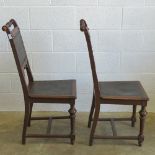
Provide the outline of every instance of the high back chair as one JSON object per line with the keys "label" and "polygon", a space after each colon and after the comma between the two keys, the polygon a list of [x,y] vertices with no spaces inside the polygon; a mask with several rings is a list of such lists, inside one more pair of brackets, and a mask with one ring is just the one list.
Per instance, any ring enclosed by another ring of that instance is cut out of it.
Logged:
{"label": "high back chair", "polygon": [[[88,27],[85,20],[81,19],[80,22],[80,29],[83,33],[84,32],[87,44],[90,62],[93,80],[93,85],[94,89],[93,94],[93,98],[90,112],[89,116],[88,125],[91,129],[90,136],[89,145],[92,145],[94,139],[123,139],[134,140],[138,140],[139,147],[140,145],[141,147],[143,140],[144,142],[144,133],[143,135],[145,117],[146,115],[146,109],[148,98],[148,97],[144,89],[139,81],[117,81],[99,82],[97,76],[95,63],[92,46]],[[133,109],[132,116],[128,118],[99,118],[99,116],[100,108],[101,104],[106,104],[127,105],[132,105]],[[139,113],[140,115],[140,126],[139,135],[137,136],[118,136],[117,133],[114,123],[114,121],[131,121],[131,124],[133,128],[135,126],[136,118],[136,108],[137,104],[141,106],[141,109]],[[95,131],[97,124],[98,121],[110,121],[112,126],[113,135],[111,136],[107,136],[95,135]],[[91,128],[91,123],[92,123],[92,127]]]}
{"label": "high back chair", "polygon": [[[71,142],[71,144],[74,144],[75,138],[75,116],[76,110],[75,110],[76,88],[76,81],[74,80],[65,80],[43,81],[34,81],[25,49],[20,30],[15,20],[13,19],[12,19],[2,27],[2,30],[6,32],[11,46],[20,78],[21,83],[24,96],[25,106],[25,114],[23,127],[22,138],[22,144],[25,144],[26,140],[26,138],[70,138]],[[69,112],[70,114],[69,116],[47,117],[31,117],[32,109],[34,103],[56,103],[60,105],[60,103],[63,104],[69,104],[70,106]],[[70,119],[71,125],[71,129],[70,133],[66,135],[60,134],[56,135],[50,134],[51,126],[51,121],[54,119]],[[27,134],[26,132],[31,120],[48,120],[47,134],[33,134],[31,133]],[[26,74],[28,78],[28,82],[27,82],[26,78]]]}

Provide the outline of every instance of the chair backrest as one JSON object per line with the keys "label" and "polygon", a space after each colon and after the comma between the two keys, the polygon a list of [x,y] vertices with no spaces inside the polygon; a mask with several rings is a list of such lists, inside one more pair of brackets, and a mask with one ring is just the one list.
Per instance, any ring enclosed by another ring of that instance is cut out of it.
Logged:
{"label": "chair backrest", "polygon": [[98,98],[100,97],[100,92],[99,88],[98,79],[96,71],[96,67],[93,53],[92,45],[90,36],[89,31],[89,29],[85,20],[83,19],[81,19],[80,22],[80,29],[83,33],[84,32],[87,44],[89,55],[90,62],[91,68],[93,79],[94,89],[95,97]]}
{"label": "chair backrest", "polygon": [[[33,82],[33,78],[29,64],[26,52],[23,41],[20,31],[20,30],[15,20],[13,19],[12,19],[2,27],[2,30],[6,32],[12,49],[16,64],[20,78],[20,79],[22,86],[24,94],[24,96],[26,95],[27,97],[28,93],[28,85],[29,83]],[[26,77],[27,76],[28,78],[28,82],[27,84]],[[27,73],[28,74],[26,76],[25,74],[25,69]]]}

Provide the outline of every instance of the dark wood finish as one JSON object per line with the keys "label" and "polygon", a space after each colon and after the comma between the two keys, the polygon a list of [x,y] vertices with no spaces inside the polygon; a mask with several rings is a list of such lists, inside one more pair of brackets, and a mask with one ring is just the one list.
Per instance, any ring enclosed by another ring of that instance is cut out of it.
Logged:
{"label": "dark wood finish", "polygon": [[76,95],[75,91],[73,91],[73,90],[75,86],[75,80],[55,80],[53,81],[35,81],[29,85],[29,90],[28,88],[30,95],[30,97],[35,98],[43,98],[47,99],[51,98],[58,99],[74,99]]}
{"label": "dark wood finish", "polygon": [[53,119],[51,120],[56,119],[70,119],[70,116],[57,116],[55,117],[31,117],[31,120],[46,120]]}
{"label": "dark wood finish", "polygon": [[[19,27],[14,19],[11,19],[7,24],[2,27],[2,30],[6,32],[12,49],[17,67],[21,82],[24,96],[25,104],[25,112],[23,128],[22,139],[22,144],[26,144],[26,137],[41,138],[70,138],[71,140],[71,144],[74,144],[75,138],[75,115],[76,111],[75,109],[76,89],[76,81],[74,80],[65,80],[43,81],[34,81],[33,77],[29,63],[24,45],[20,31]],[[64,104],[68,104],[70,105],[69,116],[51,117],[31,117],[32,110],[34,102],[35,103],[53,103]],[[50,135],[50,132],[52,119],[70,119],[71,123],[71,130],[69,135]],[[26,134],[27,128],[29,125],[30,127],[31,120],[49,120],[47,132],[47,134]],[[26,80],[25,70],[26,70],[28,78],[28,83]]]}
{"label": "dark wood finish", "polygon": [[[93,84],[94,88],[92,104],[89,116],[88,125],[91,129],[90,136],[89,145],[92,145],[94,139],[121,139],[138,140],[139,147],[140,145],[141,147],[143,140],[144,142],[144,132],[143,134],[144,128],[144,122],[146,114],[146,110],[145,109],[147,105],[148,97],[144,89],[139,81],[106,81],[108,82],[99,81],[97,76],[95,63],[92,46],[88,27],[85,20],[81,19],[80,22],[80,29],[83,33],[84,32],[87,44],[90,62],[91,70],[92,70]],[[100,106],[102,104],[114,104],[125,105],[129,105],[133,106],[133,110],[132,115],[130,118],[103,118],[105,119],[99,118]],[[131,121],[131,126],[133,127],[135,126],[136,118],[136,105],[140,105],[142,108],[140,112],[140,131],[138,136],[117,136],[116,127],[115,129],[114,121]],[[112,126],[113,135],[111,136],[105,136],[95,135],[95,131],[97,124],[98,121],[110,121]],[[92,123],[92,127],[91,128],[91,123]]]}
{"label": "dark wood finish", "polygon": [[142,88],[142,86],[139,81],[107,81],[105,82],[99,82],[100,94],[100,98],[104,100],[105,99],[111,99],[118,100],[116,99],[123,100],[135,100],[133,101],[137,100],[139,101],[140,100],[147,100],[148,98],[145,92]]}
{"label": "dark wood finish", "polygon": [[136,119],[136,105],[133,105],[133,111],[131,119],[132,120],[131,125],[133,127],[135,127]]}
{"label": "dark wood finish", "polygon": [[144,131],[143,133],[144,128],[145,118],[147,114],[146,110],[146,106],[145,102],[144,102],[141,107],[141,109],[139,113],[140,115],[140,129],[138,138],[138,142],[139,146],[142,146],[142,142],[144,141]]}
{"label": "dark wood finish", "polygon": [[[98,121],[111,121],[111,119],[114,121],[131,121],[131,118],[99,118]],[[93,119],[92,118],[92,120],[93,120]]]}
{"label": "dark wood finish", "polygon": [[121,140],[119,139],[130,140],[136,140],[139,138],[136,136],[105,136],[95,135],[94,138],[97,139],[110,139],[119,140],[117,139]]}
{"label": "dark wood finish", "polygon": [[27,134],[26,137],[29,138],[72,138],[70,134],[66,135],[55,135],[49,134],[51,135],[45,134],[47,135],[37,134]]}

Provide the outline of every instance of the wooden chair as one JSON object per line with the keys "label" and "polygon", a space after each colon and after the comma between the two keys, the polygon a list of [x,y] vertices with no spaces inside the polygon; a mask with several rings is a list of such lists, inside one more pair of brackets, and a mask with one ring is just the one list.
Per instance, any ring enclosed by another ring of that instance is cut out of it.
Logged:
{"label": "wooden chair", "polygon": [[[91,127],[91,123],[93,120],[90,136],[89,145],[91,146],[93,143],[93,139],[123,139],[134,140],[138,140],[139,147],[140,146],[141,146],[144,139],[143,131],[144,129],[144,122],[146,114],[147,114],[145,109],[147,105],[148,97],[141,84],[139,81],[117,81],[99,82],[98,79],[96,71],[95,63],[94,59],[92,46],[88,28],[85,20],[81,19],[80,22],[80,28],[82,32],[84,32],[87,44],[89,55],[90,62],[92,73],[94,90],[92,104],[89,117],[88,123],[88,127]],[[133,112],[131,117],[127,118],[99,118],[100,106],[102,104],[106,104],[127,105],[132,105],[133,107]],[[141,106],[141,109],[139,113],[140,115],[140,126],[139,135],[137,136],[117,136],[117,133],[115,128],[114,121],[131,121],[131,123],[133,127],[135,126],[136,118],[136,108],[137,104]],[[105,136],[95,135],[95,131],[97,124],[98,121],[110,121],[112,126],[113,136]]]}
{"label": "wooden chair", "polygon": [[[76,111],[75,107],[76,91],[76,81],[74,80],[66,80],[44,81],[34,81],[29,64],[24,45],[20,31],[19,27],[14,19],[11,19],[7,24],[2,27],[2,30],[6,32],[11,45],[14,56],[19,74],[24,96],[25,106],[25,114],[23,127],[22,140],[22,144],[26,144],[26,138],[70,138],[71,140],[71,144],[74,144],[75,138],[75,115]],[[69,112],[70,114],[69,116],[47,117],[31,117],[32,109],[34,103],[56,103],[69,104],[70,106]],[[61,134],[56,135],[50,134],[51,124],[52,119],[70,119],[71,125],[71,129],[70,134],[63,135]],[[30,124],[31,120],[48,120],[48,124],[47,133],[45,134],[26,134],[27,127],[31,125]],[[27,72],[28,82],[27,84],[26,80],[26,76],[25,72]],[[46,66],[49,67],[51,66]]]}

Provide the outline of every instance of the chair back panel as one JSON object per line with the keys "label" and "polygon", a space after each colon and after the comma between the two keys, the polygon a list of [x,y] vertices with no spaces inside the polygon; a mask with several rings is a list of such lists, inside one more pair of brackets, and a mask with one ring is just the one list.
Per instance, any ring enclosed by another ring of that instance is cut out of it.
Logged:
{"label": "chair back panel", "polygon": [[85,20],[81,19],[80,22],[80,29],[83,33],[84,32],[87,44],[89,56],[91,68],[93,79],[94,89],[95,97],[99,97],[98,98],[100,97],[100,92],[98,83],[98,79],[97,75],[95,62],[94,58],[92,45],[91,40],[90,34],[89,33],[89,29]]}
{"label": "chair back panel", "polygon": [[20,30],[15,20],[13,19],[11,19],[7,24],[2,27],[2,30],[6,32],[12,49],[15,60],[17,67],[21,82],[24,94],[24,95],[28,95],[28,86],[25,75],[25,68],[28,78],[28,83],[33,82],[33,78],[31,70],[29,64],[26,52],[23,41],[20,31]]}
{"label": "chair back panel", "polygon": [[17,54],[18,59],[21,66],[22,66],[26,63],[24,62],[27,61],[27,57],[23,42],[20,32],[19,31],[13,39],[13,43],[15,46]]}

